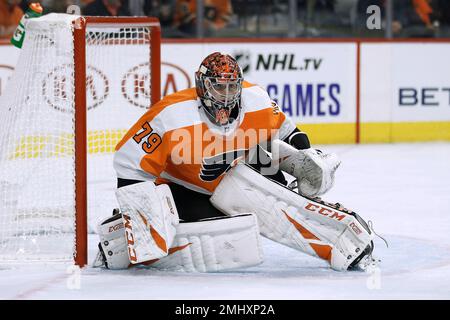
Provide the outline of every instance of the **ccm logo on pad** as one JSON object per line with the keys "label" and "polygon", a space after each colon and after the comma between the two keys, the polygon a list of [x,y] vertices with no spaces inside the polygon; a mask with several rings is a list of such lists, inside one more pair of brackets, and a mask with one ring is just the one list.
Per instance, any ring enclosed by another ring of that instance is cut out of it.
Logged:
{"label": "ccm logo on pad", "polygon": [[123,217],[125,221],[124,227],[125,225],[127,244],[128,248],[129,258],[131,262],[136,262],[137,260],[137,256],[136,252],[134,248],[134,237],[131,224],[131,219],[128,215],[124,214],[123,213]]}
{"label": "ccm logo on pad", "polygon": [[326,216],[327,216],[333,219],[338,219],[336,220],[342,221],[346,216],[344,213],[340,214],[338,212],[328,208],[315,204],[312,203],[308,203],[304,208],[307,210]]}

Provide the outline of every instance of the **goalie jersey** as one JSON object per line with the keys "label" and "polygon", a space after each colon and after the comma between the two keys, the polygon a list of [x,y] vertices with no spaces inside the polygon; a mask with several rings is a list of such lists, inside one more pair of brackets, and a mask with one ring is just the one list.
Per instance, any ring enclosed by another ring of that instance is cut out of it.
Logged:
{"label": "goalie jersey", "polygon": [[265,90],[260,87],[244,81],[239,115],[230,125],[219,127],[210,121],[202,107],[194,87],[167,96],[150,108],[130,129],[116,147],[114,158],[114,166],[118,178],[142,181],[155,181],[156,184],[173,182],[195,191],[207,194],[211,194],[224,175],[238,159],[243,158],[258,144],[262,144],[275,138],[284,139],[295,130],[295,126],[291,120],[285,116],[276,103],[272,101]]}

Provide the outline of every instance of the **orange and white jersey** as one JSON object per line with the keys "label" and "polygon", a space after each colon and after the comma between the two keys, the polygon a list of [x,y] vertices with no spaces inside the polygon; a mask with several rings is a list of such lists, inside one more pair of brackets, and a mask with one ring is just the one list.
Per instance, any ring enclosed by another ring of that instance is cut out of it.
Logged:
{"label": "orange and white jersey", "polygon": [[265,90],[258,86],[244,82],[241,99],[241,108],[239,116],[231,125],[222,127],[217,126],[210,121],[202,107],[194,87],[167,96],[149,109],[132,127],[117,146],[114,158],[114,166],[118,178],[145,181],[151,180],[157,183],[164,183],[175,182],[195,191],[208,194],[212,193],[232,163],[245,156],[258,144],[263,144],[275,138],[284,139],[296,128],[293,122],[284,115],[279,108],[270,98]]}

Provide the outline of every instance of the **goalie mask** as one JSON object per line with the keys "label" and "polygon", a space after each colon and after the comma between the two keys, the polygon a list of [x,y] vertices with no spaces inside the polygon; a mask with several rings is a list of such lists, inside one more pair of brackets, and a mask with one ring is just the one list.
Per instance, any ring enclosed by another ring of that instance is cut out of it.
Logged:
{"label": "goalie mask", "polygon": [[220,126],[228,125],[238,118],[240,110],[240,105],[243,77],[241,69],[234,58],[229,55],[216,52],[207,56],[202,62],[198,70],[195,74],[196,86],[197,94],[201,101],[202,106],[211,120],[216,124]]}

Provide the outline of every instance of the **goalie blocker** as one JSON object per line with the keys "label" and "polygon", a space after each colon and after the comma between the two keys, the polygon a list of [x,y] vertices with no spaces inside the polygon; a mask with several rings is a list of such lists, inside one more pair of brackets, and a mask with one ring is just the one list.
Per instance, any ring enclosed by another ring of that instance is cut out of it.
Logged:
{"label": "goalie blocker", "polygon": [[216,208],[229,215],[233,215],[245,212],[253,212],[257,217],[261,234],[270,239],[298,250],[305,253],[328,261],[333,269],[343,271],[355,266],[364,258],[369,260],[373,249],[373,235],[366,223],[355,213],[347,210],[337,205],[332,205],[316,198],[304,197],[280,184],[263,176],[249,166],[243,163],[239,163],[227,173],[213,193],[211,201]]}

